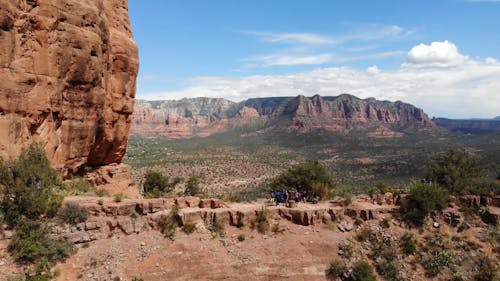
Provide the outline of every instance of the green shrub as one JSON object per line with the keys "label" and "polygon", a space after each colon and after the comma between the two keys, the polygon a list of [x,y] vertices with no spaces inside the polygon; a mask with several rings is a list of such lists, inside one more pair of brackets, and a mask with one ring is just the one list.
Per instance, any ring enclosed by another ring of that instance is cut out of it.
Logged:
{"label": "green shrub", "polygon": [[59,219],[63,222],[69,224],[74,225],[87,221],[88,217],[88,213],[87,209],[83,208],[76,204],[72,203],[71,203],[59,209],[58,214]]}
{"label": "green shrub", "polygon": [[0,206],[5,216],[5,220],[10,226],[14,226],[24,217],[34,220],[44,217],[49,218],[55,216],[62,201],[61,191],[63,190],[63,185],[56,170],[51,167],[42,146],[37,144],[33,144],[22,150],[21,155],[18,160],[8,164],[0,160],[0,184],[4,187],[2,199]]}
{"label": "green shrub", "polygon": [[372,267],[368,262],[364,261],[358,261],[354,266],[352,270],[351,277],[352,281],[376,281],[376,277],[374,273],[374,271]]}
{"label": "green shrub", "polygon": [[186,234],[190,234],[194,232],[196,229],[196,223],[192,222],[187,222],[183,225],[182,229]]}
{"label": "green shrub", "polygon": [[97,188],[99,189],[95,189],[94,192],[96,196],[100,197],[109,196],[109,193],[105,190],[101,188]]}
{"label": "green shrub", "polygon": [[208,230],[214,234],[214,238],[215,236],[216,235],[220,235],[218,236],[223,237],[225,234],[225,228],[223,222],[219,219],[215,217],[211,222],[208,227]]}
{"label": "green shrub", "polygon": [[264,234],[268,231],[269,231],[270,226],[268,218],[268,213],[267,209],[263,208],[260,212],[257,212],[255,220],[255,226],[258,232]]}
{"label": "green shrub", "polygon": [[484,256],[479,259],[476,264],[477,268],[477,272],[475,274],[473,278],[474,281],[495,281],[500,280],[500,274],[499,267],[498,263],[497,263],[490,258],[486,256]]}
{"label": "green shrub", "polygon": [[186,183],[186,188],[184,194],[188,196],[195,196],[200,194],[201,193],[200,184],[200,177],[198,176],[191,176]]}
{"label": "green shrub", "polygon": [[167,193],[172,191],[178,183],[179,183],[183,180],[179,178],[175,178],[171,183],[169,177],[162,174],[156,171],[147,171],[145,175],[145,181],[143,185],[144,195],[147,197],[160,197]]}
{"label": "green shrub", "polygon": [[68,181],[67,180],[64,184],[65,188],[65,193],[68,195],[81,195],[86,194],[92,192],[94,192],[95,188],[94,187],[87,179],[80,177],[76,177]]}
{"label": "green shrub", "polygon": [[17,224],[16,232],[11,240],[9,244],[8,249],[16,261],[23,262],[33,263],[44,258],[51,262],[60,261],[68,257],[73,251],[73,247],[69,243],[53,239],[49,237],[49,230],[37,222],[24,219]]}
{"label": "green shrub", "polygon": [[428,178],[446,189],[452,194],[463,194],[473,189],[474,182],[480,178],[481,174],[481,170],[479,162],[479,158],[461,150],[451,150],[434,154],[427,165],[427,174]]}
{"label": "green shrub", "polygon": [[437,275],[444,269],[449,267],[454,263],[455,259],[454,254],[449,251],[444,250],[446,251],[438,251],[432,254],[430,258],[426,261],[424,262],[424,266],[427,275],[432,277]]}
{"label": "green shrub", "polygon": [[410,224],[415,226],[419,226],[423,225],[425,218],[431,211],[440,210],[444,208],[447,202],[449,196],[446,190],[434,184],[423,184],[419,183],[412,188],[408,197],[402,200],[402,203],[400,211],[404,220]]}
{"label": "green shrub", "polygon": [[400,239],[399,244],[400,248],[403,253],[407,255],[411,255],[415,253],[417,249],[417,242],[416,237],[413,233],[409,232],[406,232]]}
{"label": "green shrub", "polygon": [[179,215],[178,210],[177,208],[173,208],[168,215],[161,215],[157,223],[161,233],[165,235],[165,237],[169,238],[169,239],[173,240],[176,232],[177,227],[181,226],[181,219]]}
{"label": "green shrub", "polygon": [[347,275],[348,271],[348,269],[344,261],[340,260],[336,260],[332,261],[326,271],[326,275],[332,278],[341,278],[346,275]]}
{"label": "green shrub", "polygon": [[379,262],[378,262],[376,266],[377,272],[384,277],[385,280],[390,281],[401,281],[405,280],[401,275],[399,265],[394,261],[389,261],[383,260]]}
{"label": "green shrub", "polygon": [[308,198],[316,197],[320,197],[324,198],[329,195],[331,190],[334,188],[333,179],[324,166],[323,166],[317,161],[308,161],[308,162],[300,164],[289,169],[285,172],[274,178],[270,185],[271,190],[289,190],[296,189],[304,196]]}
{"label": "green shrub", "polygon": [[125,197],[126,196],[122,193],[118,193],[114,195],[114,201],[118,203],[123,201],[123,200]]}
{"label": "green shrub", "polygon": [[338,244],[338,255],[349,260],[353,255],[353,245],[347,242],[342,242]]}
{"label": "green shrub", "polygon": [[245,234],[239,234],[237,238],[238,240],[238,241],[242,242],[246,239]]}

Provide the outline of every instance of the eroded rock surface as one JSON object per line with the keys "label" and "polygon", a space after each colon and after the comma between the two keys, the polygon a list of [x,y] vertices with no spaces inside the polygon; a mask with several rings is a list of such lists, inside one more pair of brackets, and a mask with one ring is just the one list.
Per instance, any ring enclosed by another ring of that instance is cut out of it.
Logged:
{"label": "eroded rock surface", "polygon": [[66,174],[73,173],[85,165],[100,166],[121,162],[126,150],[133,109],[138,67],[138,50],[133,40],[127,0],[44,0],[24,1],[0,0],[0,155],[5,158],[17,157],[24,145],[34,142],[42,142],[52,164]]}

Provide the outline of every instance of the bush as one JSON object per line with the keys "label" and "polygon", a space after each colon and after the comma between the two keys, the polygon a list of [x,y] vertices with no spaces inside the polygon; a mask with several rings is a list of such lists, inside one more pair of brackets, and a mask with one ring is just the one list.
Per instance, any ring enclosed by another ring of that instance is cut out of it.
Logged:
{"label": "bush", "polygon": [[388,261],[382,260],[384,261],[378,262],[376,267],[379,274],[383,276],[385,280],[392,281],[400,281],[405,280],[401,275],[399,266],[396,262],[392,261]]}
{"label": "bush", "polygon": [[264,234],[269,230],[270,226],[268,218],[268,210],[263,208],[260,212],[257,212],[255,220],[255,226],[258,232]]}
{"label": "bush", "polygon": [[374,271],[372,267],[368,262],[364,261],[358,261],[354,266],[352,270],[351,277],[352,281],[376,281],[376,277],[374,273]]}
{"label": "bush", "polygon": [[356,234],[355,238],[360,242],[364,242],[368,240],[373,238],[375,234],[373,232],[370,227],[364,227],[360,229],[360,231]]}
{"label": "bush", "polygon": [[169,192],[173,190],[177,184],[181,182],[181,178],[177,178],[170,182],[170,178],[156,171],[147,171],[145,175],[145,181],[143,185],[144,195],[147,197],[160,197]]}
{"label": "bush", "polygon": [[307,198],[319,197],[323,198],[327,197],[334,188],[333,179],[324,166],[323,166],[317,161],[308,161],[308,162],[300,164],[289,169],[285,172],[273,179],[270,185],[271,190],[288,190],[297,189],[301,194]]}
{"label": "bush", "polygon": [[345,243],[342,242],[338,244],[338,255],[349,260],[353,255],[353,246],[349,243],[347,242]]}
{"label": "bush", "polygon": [[432,181],[447,189],[452,194],[462,194],[472,190],[473,183],[481,177],[481,170],[479,162],[479,158],[461,150],[449,150],[449,151],[434,154],[427,166],[427,177]]}
{"label": "bush", "polygon": [[333,278],[341,278],[348,273],[348,269],[344,261],[339,260],[336,260],[332,261],[326,271],[326,275]]}
{"label": "bush", "polygon": [[448,268],[449,267],[453,264],[455,259],[453,254],[451,252],[447,251],[438,251],[431,255],[431,256],[428,260],[424,262],[424,267],[426,270],[426,274],[429,276],[433,277],[439,274],[444,268]]}
{"label": "bush", "polygon": [[123,201],[123,200],[125,197],[126,196],[122,193],[117,193],[119,194],[115,194],[114,197],[114,201],[118,203],[119,202]]}
{"label": "bush", "polygon": [[181,219],[178,213],[178,209],[177,208],[173,208],[168,215],[161,215],[157,223],[158,227],[160,228],[160,232],[166,237],[172,240],[173,240],[175,235],[176,229],[181,225]]}
{"label": "bush", "polygon": [[184,194],[188,196],[195,196],[200,194],[201,193],[200,186],[200,177],[198,176],[191,176],[186,183],[186,188]]}
{"label": "bush", "polygon": [[402,201],[401,207],[400,211],[404,220],[412,225],[417,226],[423,225],[425,217],[432,211],[444,209],[449,196],[446,190],[434,184],[426,184],[418,183],[410,191],[409,196]]}
{"label": "bush", "polygon": [[477,272],[474,276],[474,281],[493,281],[500,280],[500,276],[499,267],[497,263],[496,263],[488,257],[485,256],[480,258],[477,262]]}
{"label": "bush", "polygon": [[190,234],[194,232],[196,229],[196,223],[192,222],[186,222],[182,228],[182,229],[186,234]]}
{"label": "bush", "polygon": [[246,239],[245,234],[239,234],[237,238],[239,242],[242,242]]}
{"label": "bush", "polygon": [[208,229],[208,230],[214,234],[214,238],[215,236],[216,235],[220,235],[218,236],[223,237],[225,234],[225,229],[224,225],[218,218],[214,218],[212,222],[209,224]]}
{"label": "bush", "polygon": [[407,255],[411,255],[415,253],[417,249],[417,242],[416,238],[414,234],[409,232],[406,232],[400,239],[399,243],[400,248],[403,253]]}
{"label": "bush", "polygon": [[16,232],[8,246],[9,251],[17,262],[26,263],[33,263],[45,258],[51,262],[61,261],[68,257],[73,251],[73,247],[69,243],[53,239],[49,237],[49,231],[47,228],[43,227],[37,222],[24,219],[17,224]]}
{"label": "bush", "polygon": [[11,226],[15,226],[23,217],[34,220],[44,217],[49,218],[55,216],[63,198],[60,194],[63,189],[62,181],[59,178],[57,171],[51,168],[50,164],[41,145],[33,144],[22,150],[20,158],[8,165],[0,160],[0,184],[4,187],[2,200],[0,206],[5,216],[5,221]]}
{"label": "bush", "polygon": [[87,209],[81,207],[76,204],[72,203],[71,203],[58,210],[58,216],[61,221],[68,224],[74,225],[87,221],[88,217],[88,213]]}

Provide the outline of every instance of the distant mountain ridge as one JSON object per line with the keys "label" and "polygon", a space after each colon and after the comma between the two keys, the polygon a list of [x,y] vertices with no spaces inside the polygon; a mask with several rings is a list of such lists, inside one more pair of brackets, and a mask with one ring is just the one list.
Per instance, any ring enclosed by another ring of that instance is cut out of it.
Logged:
{"label": "distant mountain ridge", "polygon": [[432,119],[436,124],[450,131],[455,132],[475,134],[482,134],[498,132],[500,131],[500,116],[490,119],[456,119],[438,118]]}
{"label": "distant mountain ridge", "polygon": [[235,126],[243,126],[251,124],[259,124],[265,127],[267,123],[278,120],[286,120],[285,124],[280,122],[280,127],[289,130],[304,132],[319,128],[337,132],[346,133],[354,129],[368,129],[373,136],[380,137],[392,137],[401,136],[400,129],[415,131],[436,132],[440,129],[432,122],[424,111],[410,104],[399,101],[395,102],[377,100],[373,98],[363,99],[347,94],[323,97],[318,95],[307,97],[301,95],[294,97],[253,98],[238,103],[219,98],[187,98],[180,100],[153,101],[137,100],[133,116],[132,134],[145,135],[161,135],[171,138],[203,137],[229,130]]}

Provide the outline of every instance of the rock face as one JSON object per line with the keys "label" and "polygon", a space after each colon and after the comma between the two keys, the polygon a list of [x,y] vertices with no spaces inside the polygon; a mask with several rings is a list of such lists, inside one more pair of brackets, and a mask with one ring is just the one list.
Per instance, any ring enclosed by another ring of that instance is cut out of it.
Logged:
{"label": "rock face", "polygon": [[287,120],[286,124],[281,123],[286,129],[306,132],[312,129],[322,128],[330,131],[346,133],[353,129],[360,128],[371,129],[369,137],[402,137],[401,133],[393,131],[393,127],[418,131],[435,132],[440,130],[422,110],[411,105],[401,102],[378,101],[374,99],[360,99],[351,95],[344,94],[336,97],[321,97],[317,95],[310,98],[304,96],[251,99],[238,103],[222,99],[199,98],[176,101],[138,101],[134,114],[132,134],[147,135],[155,134],[173,138],[204,136],[227,131],[235,127],[244,126],[258,128],[266,127],[266,122],[274,123],[278,120]]}
{"label": "rock face", "polygon": [[138,67],[138,50],[133,40],[127,0],[40,0],[24,1],[0,0],[0,155],[5,158],[18,156],[23,146],[32,142],[42,142],[52,164],[67,174],[76,172],[83,166],[100,166],[121,162],[126,150],[133,109]]}
{"label": "rock face", "polygon": [[489,133],[500,132],[500,121],[499,117],[491,119],[455,119],[437,118],[433,120],[436,124],[450,131],[454,132],[458,132],[468,134],[484,134]]}

